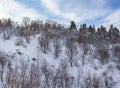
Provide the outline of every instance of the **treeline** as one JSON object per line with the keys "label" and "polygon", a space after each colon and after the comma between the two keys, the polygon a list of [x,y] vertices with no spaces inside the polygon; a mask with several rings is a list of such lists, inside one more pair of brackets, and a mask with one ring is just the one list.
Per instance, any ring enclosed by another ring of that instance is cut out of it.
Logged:
{"label": "treeline", "polygon": [[[110,43],[119,43],[120,38],[120,34],[119,29],[115,27],[112,24],[109,29],[107,29],[103,26],[102,26],[99,28],[95,28],[94,24],[92,27],[91,24],[88,28],[86,25],[87,24],[80,25],[80,28],[78,29],[77,30],[76,25],[74,21],[71,21],[71,23],[69,27],[63,27],[65,26],[54,21],[46,20],[46,22],[45,22],[38,20],[30,20],[30,18],[26,17],[25,16],[22,20],[22,22],[20,23],[15,22],[11,19],[10,18],[6,19],[1,19],[0,22],[0,32],[4,32],[3,33],[5,39],[9,39],[11,36],[15,34],[15,35],[23,37],[34,36],[32,35],[38,34],[42,32],[44,33],[48,33],[52,38],[53,35],[51,34],[59,34],[59,36],[64,37],[62,36],[67,36],[73,38],[79,42],[87,42],[91,44],[91,43],[95,43],[98,39],[99,42],[99,40],[103,40]],[[77,35],[77,37],[74,36]]]}

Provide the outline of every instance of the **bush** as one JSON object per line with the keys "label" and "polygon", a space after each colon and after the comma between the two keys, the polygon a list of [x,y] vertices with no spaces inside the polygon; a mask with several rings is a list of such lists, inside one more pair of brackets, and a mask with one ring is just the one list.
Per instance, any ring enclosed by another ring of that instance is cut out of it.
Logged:
{"label": "bush", "polygon": [[100,56],[100,60],[104,65],[104,63],[108,63],[108,59],[110,55],[109,54],[107,50],[103,49],[99,50],[98,49],[99,58]]}

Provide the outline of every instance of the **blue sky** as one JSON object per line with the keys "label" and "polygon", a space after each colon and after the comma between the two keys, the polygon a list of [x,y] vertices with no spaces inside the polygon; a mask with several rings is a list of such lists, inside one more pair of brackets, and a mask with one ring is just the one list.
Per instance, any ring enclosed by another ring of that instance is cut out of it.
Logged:
{"label": "blue sky", "polygon": [[78,26],[81,24],[85,23],[88,25],[93,25],[93,24],[97,26],[103,25],[107,27],[111,24],[113,24],[117,27],[120,28],[120,0],[6,0],[0,0],[0,18],[7,18],[9,17],[17,21],[21,20],[22,18],[26,16],[31,18],[32,19],[39,19],[44,21],[47,19],[56,21],[60,23],[64,23],[68,25],[69,25],[70,21],[72,20],[76,22],[77,26]]}

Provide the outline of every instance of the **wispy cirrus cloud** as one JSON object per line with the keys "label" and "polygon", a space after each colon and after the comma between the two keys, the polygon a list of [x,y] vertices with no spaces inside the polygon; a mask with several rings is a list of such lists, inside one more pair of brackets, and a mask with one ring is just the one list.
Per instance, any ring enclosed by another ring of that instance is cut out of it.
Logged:
{"label": "wispy cirrus cloud", "polygon": [[107,27],[111,24],[112,24],[117,27],[120,28],[120,9],[116,10],[110,13],[103,21],[102,25],[106,26]]}
{"label": "wispy cirrus cloud", "polygon": [[95,18],[103,16],[110,12],[110,10],[107,6],[107,4],[106,0],[78,0],[80,1],[76,0],[40,0],[41,4],[42,2],[43,7],[45,7],[50,13],[51,11],[51,14],[62,17],[65,19],[69,20],[73,20],[77,22],[82,22],[82,21],[95,19]]}

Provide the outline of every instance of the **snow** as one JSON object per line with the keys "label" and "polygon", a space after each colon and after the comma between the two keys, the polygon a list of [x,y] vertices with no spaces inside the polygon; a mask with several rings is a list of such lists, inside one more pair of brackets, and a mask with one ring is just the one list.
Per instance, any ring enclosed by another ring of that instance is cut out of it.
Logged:
{"label": "snow", "polygon": [[[52,67],[55,69],[59,68],[60,66],[60,64],[61,60],[67,58],[65,51],[66,49],[64,45],[62,43],[62,51],[59,57],[60,58],[55,59],[53,53],[53,46],[52,42],[50,46],[52,47],[51,51],[47,53],[47,55],[41,52],[38,48],[39,47],[38,44],[38,37],[41,35],[36,35],[35,37],[31,37],[30,43],[25,43],[26,47],[21,46],[17,46],[15,45],[16,39],[16,37],[15,36],[10,38],[10,40],[4,40],[2,37],[2,35],[0,35],[0,50],[10,54],[15,54],[16,56],[17,57],[14,57],[19,59],[14,59],[13,66],[13,67],[18,66],[19,68],[20,62],[20,61],[24,60],[22,59],[23,57],[25,61],[31,60],[29,61],[32,62],[32,58],[40,59],[41,61],[45,59],[50,65]],[[120,71],[116,69],[116,66],[114,62],[109,62],[108,64],[102,65],[99,60],[96,59],[91,57],[92,56],[86,55],[85,58],[86,56],[85,64],[86,65],[82,66],[80,57],[82,57],[82,53],[84,52],[80,51],[77,57],[79,56],[80,61],[78,61],[78,66],[70,67],[69,65],[69,70],[68,72],[71,77],[75,77],[77,79],[79,71],[80,71],[84,74],[81,75],[86,76],[90,75],[92,76],[97,75],[95,76],[100,77],[104,75],[105,72],[107,75],[108,76],[112,78],[112,79],[115,83],[113,88],[120,88]],[[22,55],[17,55],[17,50],[22,53],[24,54]],[[93,50],[93,52],[95,48],[92,45],[91,47]]]}

